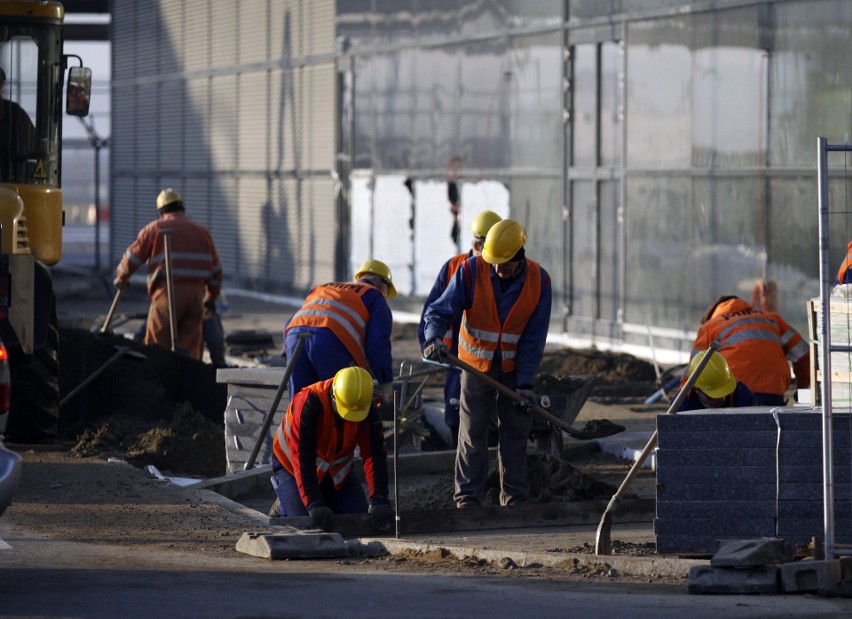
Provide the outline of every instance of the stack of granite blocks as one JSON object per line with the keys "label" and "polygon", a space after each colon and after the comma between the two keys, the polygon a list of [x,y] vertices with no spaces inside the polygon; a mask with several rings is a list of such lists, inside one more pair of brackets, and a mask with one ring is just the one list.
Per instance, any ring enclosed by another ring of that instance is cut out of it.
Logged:
{"label": "stack of granite blocks", "polygon": [[[737,539],[782,538],[794,544],[808,544],[813,537],[824,537],[822,417],[820,409],[754,407],[707,412],[700,411],[658,416],[657,499],[655,530],[658,552],[701,555],[715,553],[723,542]],[[852,426],[849,413],[834,414],[832,419],[835,544],[852,543],[852,461],[850,457]]]}

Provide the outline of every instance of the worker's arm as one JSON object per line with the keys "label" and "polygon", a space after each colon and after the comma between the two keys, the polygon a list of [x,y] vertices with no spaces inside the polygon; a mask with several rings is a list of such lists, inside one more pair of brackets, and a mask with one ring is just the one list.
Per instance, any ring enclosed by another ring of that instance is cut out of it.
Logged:
{"label": "worker's arm", "polygon": [[776,315],[775,318],[781,330],[780,336],[784,352],[788,361],[792,364],[794,376],[796,377],[797,388],[805,389],[810,387],[810,350],[808,344],[794,328],[784,321],[781,317]]}
{"label": "worker's arm", "polygon": [[305,400],[302,412],[299,418],[299,440],[296,449],[296,458],[298,462],[298,468],[296,472],[296,481],[303,503],[307,507],[314,503],[324,502],[316,472],[317,446],[319,431],[319,422],[323,415],[322,404],[318,396],[312,393]]}
{"label": "worker's arm", "polygon": [[126,250],[116,270],[116,282],[127,284],[132,274],[141,266],[146,263],[153,253],[157,236],[159,232],[158,222],[155,220],[144,227],[139,233],[137,237]]}
{"label": "worker's arm", "polygon": [[365,477],[369,488],[369,498],[379,497],[383,499],[388,499],[388,482],[387,453],[384,440],[383,427],[381,418],[377,408],[372,406],[367,419],[360,424],[358,439],[361,455],[363,461]]}
{"label": "worker's arm", "polygon": [[431,304],[443,294],[447,286],[448,271],[451,260],[447,260],[440,270],[431,290],[424,303],[419,324],[417,334],[421,349],[425,343],[425,325],[424,318],[426,311]]}
{"label": "worker's arm", "polygon": [[475,285],[475,257],[465,261],[452,278],[443,294],[426,308],[423,319],[424,325],[424,341],[427,342],[436,338],[442,338],[447,330],[451,328],[455,317],[461,316],[464,310],[470,307],[473,298]]}
{"label": "worker's arm", "polygon": [[369,318],[366,326],[365,337],[365,349],[366,357],[375,378],[381,384],[390,383],[393,379],[391,343],[391,336],[393,324],[392,313],[386,301],[378,289],[367,291],[363,298],[366,307],[369,312]]}
{"label": "worker's arm", "polygon": [[516,363],[516,386],[531,387],[535,384],[535,374],[541,362],[546,342],[550,322],[552,299],[552,289],[549,275],[542,267],[541,272],[541,291],[539,301],[523,332],[518,344]]}

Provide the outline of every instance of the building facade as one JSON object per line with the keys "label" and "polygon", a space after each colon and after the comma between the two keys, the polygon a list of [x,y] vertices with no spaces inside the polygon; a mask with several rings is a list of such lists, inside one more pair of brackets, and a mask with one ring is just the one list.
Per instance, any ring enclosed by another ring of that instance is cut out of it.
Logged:
{"label": "building facade", "polygon": [[[550,270],[554,286],[553,332],[600,346],[649,346],[686,355],[701,312],[720,294],[737,294],[748,299],[757,279],[773,279],[778,284],[784,317],[806,334],[805,302],[820,291],[816,163],[817,137],[844,144],[852,127],[852,75],[847,68],[852,36],[852,4],[844,0],[715,1],[663,0],[346,0],[165,0],[155,3],[113,1],[112,252],[115,260],[139,227],[152,218],[154,198],[161,187],[173,186],[184,194],[190,215],[209,226],[223,255],[227,286],[284,293],[301,292],[322,281],[347,278],[367,256],[387,261],[412,308],[427,292],[442,261],[469,243],[465,224],[484,207],[518,219],[528,231],[527,254]],[[841,262],[850,231],[843,224],[831,229],[832,265]],[[845,204],[848,187],[842,163],[828,185],[834,203]],[[458,189],[459,235],[452,236],[451,187]]]}

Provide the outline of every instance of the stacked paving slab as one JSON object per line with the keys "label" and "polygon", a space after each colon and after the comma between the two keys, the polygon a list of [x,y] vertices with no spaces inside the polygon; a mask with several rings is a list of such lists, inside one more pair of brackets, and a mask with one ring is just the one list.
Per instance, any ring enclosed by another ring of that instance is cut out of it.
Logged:
{"label": "stacked paving slab", "polygon": [[[695,412],[658,416],[657,499],[655,530],[658,553],[714,554],[724,541],[763,538],[781,538],[793,544],[807,544],[814,536],[823,537],[823,458],[821,409],[783,408],[743,408],[712,412]],[[850,414],[833,414],[833,437],[835,544],[852,543],[852,469],[850,465],[850,445],[852,441]]]}

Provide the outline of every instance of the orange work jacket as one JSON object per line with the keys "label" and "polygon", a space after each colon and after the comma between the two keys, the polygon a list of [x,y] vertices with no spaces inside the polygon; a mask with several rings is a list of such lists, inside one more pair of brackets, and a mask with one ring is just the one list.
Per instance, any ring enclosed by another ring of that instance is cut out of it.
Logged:
{"label": "orange work jacket", "polygon": [[510,372],[515,370],[518,344],[525,328],[540,299],[541,277],[541,269],[539,264],[527,258],[525,278],[519,297],[509,312],[504,323],[500,323],[497,304],[491,281],[491,266],[479,256],[476,260],[476,276],[473,301],[470,308],[466,309],[463,314],[459,340],[459,358],[485,373],[491,369],[495,353],[499,349],[501,356],[501,368],[503,372]]}
{"label": "orange work jacket", "polygon": [[719,353],[726,359],[735,378],[744,383],[755,393],[783,395],[789,386],[791,373],[788,362],[792,364],[798,388],[807,388],[810,384],[810,356],[808,346],[799,333],[775,313],[756,310],[742,299],[734,298],[719,304],[711,318],[700,327],[692,351],[693,356],[702,350],[706,350],[715,339],[720,343]]}
{"label": "orange work jacket", "polygon": [[304,326],[330,329],[346,348],[360,367],[370,370],[365,351],[366,339],[366,328],[370,315],[363,300],[364,294],[377,288],[365,283],[349,282],[334,282],[317,286],[310,292],[304,304],[293,316],[287,326],[287,332],[291,327]]}
{"label": "orange work jacket", "polygon": [[141,265],[147,263],[147,290],[152,299],[164,294],[167,290],[165,256],[165,244],[160,230],[173,230],[170,243],[173,281],[177,284],[188,282],[205,285],[207,298],[217,298],[222,287],[222,269],[217,251],[211,235],[205,227],[189,218],[184,212],[173,212],[166,214],[146,225],[139,233],[136,240],[128,247],[117,268],[117,276],[126,282]]}

